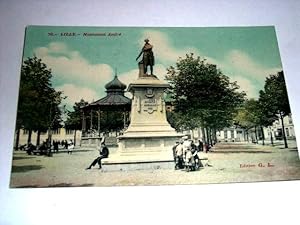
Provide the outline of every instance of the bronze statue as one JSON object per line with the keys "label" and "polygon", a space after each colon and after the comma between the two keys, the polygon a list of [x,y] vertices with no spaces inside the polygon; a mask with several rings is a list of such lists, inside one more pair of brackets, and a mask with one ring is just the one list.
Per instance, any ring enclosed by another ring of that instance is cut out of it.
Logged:
{"label": "bronze statue", "polygon": [[147,67],[150,66],[150,71],[152,76],[153,74],[154,57],[152,49],[154,47],[149,43],[149,39],[145,39],[145,44],[142,49],[140,53],[136,59],[136,62],[142,54],[143,52],[143,57],[139,64],[143,64],[144,70],[144,74],[148,73],[147,72]]}

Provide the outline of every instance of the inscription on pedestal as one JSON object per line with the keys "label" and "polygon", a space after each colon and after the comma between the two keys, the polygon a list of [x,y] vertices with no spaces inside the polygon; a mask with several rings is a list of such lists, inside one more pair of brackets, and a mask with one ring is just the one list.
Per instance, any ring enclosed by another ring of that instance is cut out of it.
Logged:
{"label": "inscription on pedestal", "polygon": [[151,114],[155,111],[157,111],[158,105],[156,99],[152,98],[147,98],[149,99],[144,99],[143,102],[143,110],[146,111],[150,114]]}

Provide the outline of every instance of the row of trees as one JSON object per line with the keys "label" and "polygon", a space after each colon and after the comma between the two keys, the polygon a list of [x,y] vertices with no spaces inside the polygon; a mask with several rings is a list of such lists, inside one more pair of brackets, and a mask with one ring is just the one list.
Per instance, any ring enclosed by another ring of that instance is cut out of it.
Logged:
{"label": "row of trees", "polygon": [[[285,133],[285,129],[283,120],[284,116],[285,116],[291,113],[288,98],[283,71],[281,71],[276,74],[268,76],[265,81],[264,90],[260,91],[258,100],[251,99],[244,102],[243,106],[240,109],[235,119],[237,125],[245,129],[247,133],[253,129],[257,140],[257,129],[260,129],[262,134],[262,143],[264,146],[264,136],[263,127],[268,127],[272,125],[274,121],[279,120],[281,121],[282,129],[282,134],[284,142],[285,148],[289,147],[288,146]],[[273,137],[271,132],[271,142],[273,145]]]}
{"label": "row of trees", "polygon": [[[216,131],[235,125],[244,128],[247,132],[254,129],[257,137],[257,129],[263,129],[263,127],[271,126],[274,121],[280,119],[283,125],[283,117],[289,114],[290,110],[283,72],[282,71],[275,75],[271,75],[265,80],[264,90],[260,91],[258,100],[251,99],[247,101],[245,92],[239,91],[239,85],[235,82],[231,82],[228,77],[221,72],[215,65],[208,63],[203,59],[196,57],[192,54],[187,54],[185,58],[179,58],[175,66],[169,66],[166,79],[171,84],[168,93],[171,97],[171,101],[174,105],[174,110],[168,113],[168,119],[172,126],[178,131],[187,130],[192,130],[198,127],[203,129],[204,138],[207,143],[211,143],[214,138],[216,142]],[[286,139],[283,126],[282,131],[285,147],[287,147]],[[264,136],[262,138],[264,145]]]}
{"label": "row of trees", "polygon": [[22,64],[20,86],[16,126],[16,141],[15,146],[18,147],[19,143],[20,128],[28,130],[28,138],[27,142],[30,143],[32,131],[37,132],[37,145],[40,145],[40,134],[43,132],[49,131],[49,142],[51,138],[51,129],[61,127],[63,109],[61,106],[61,102],[64,97],[62,96],[62,92],[56,91],[52,86],[51,80],[52,76],[51,70],[41,60],[34,56],[34,57],[26,59]]}

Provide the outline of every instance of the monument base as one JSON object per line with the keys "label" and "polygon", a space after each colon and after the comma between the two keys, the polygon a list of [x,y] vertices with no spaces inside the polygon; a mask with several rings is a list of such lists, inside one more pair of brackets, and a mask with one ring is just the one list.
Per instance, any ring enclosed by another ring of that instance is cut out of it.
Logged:
{"label": "monument base", "polygon": [[102,161],[103,165],[103,169],[107,171],[133,170],[156,169],[169,169],[174,167],[174,161],[172,149],[175,143],[181,136],[174,132],[173,136],[159,136],[154,133],[146,137],[137,135],[126,135],[119,137],[119,149],[115,154],[111,154],[108,158]]}
{"label": "monument base", "polygon": [[153,161],[144,159],[134,160],[131,158],[126,158],[122,157],[122,158],[113,157],[113,159],[111,158],[103,159],[102,162],[102,170],[105,171],[123,171],[140,170],[144,170],[165,169],[170,169],[174,168],[174,160],[157,160]]}
{"label": "monument base", "polygon": [[131,113],[131,121],[129,127],[124,133],[124,135],[118,137],[118,150],[115,154],[111,154],[107,159],[103,160],[103,169],[117,170],[140,169],[172,168],[174,165],[174,161],[172,148],[175,144],[184,134],[177,133],[174,128],[171,127],[166,118],[166,106],[164,100],[164,90],[169,87],[169,84],[159,80],[156,76],[152,75],[140,75],[138,79],[129,84],[128,90],[133,94]]}

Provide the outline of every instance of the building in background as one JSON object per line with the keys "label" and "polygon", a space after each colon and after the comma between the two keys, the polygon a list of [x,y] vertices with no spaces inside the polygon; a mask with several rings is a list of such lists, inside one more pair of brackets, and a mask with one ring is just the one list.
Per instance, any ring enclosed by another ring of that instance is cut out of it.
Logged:
{"label": "building in background", "polygon": [[[283,133],[282,124],[280,120],[276,120],[271,126],[264,128],[264,133],[265,139],[270,139],[271,137],[272,136],[274,140],[282,140],[283,138]],[[291,113],[287,116],[285,116],[283,120],[284,130],[286,137],[289,140],[293,140],[296,138],[294,128],[294,126]]]}
{"label": "building in background", "polygon": [[[254,127],[248,130],[235,126],[216,131],[216,138],[217,142],[246,142],[244,141],[256,143],[262,140],[264,134],[264,138],[268,143],[273,137],[273,141],[279,140],[283,140],[283,133],[281,121],[279,119],[273,122],[272,126],[260,128],[261,127],[256,127],[256,132]],[[287,140],[295,140],[295,134],[294,127],[291,114],[284,117],[283,121],[284,125],[284,130]],[[198,128],[196,129],[183,132],[191,138],[191,139],[198,140],[198,139],[205,140],[205,135],[207,135],[206,129],[202,128]]]}
{"label": "building in background", "polygon": [[[76,133],[76,137],[74,136],[75,134],[75,130],[70,130],[63,128],[57,128],[59,129],[52,130],[51,133],[51,137],[52,141],[59,141],[59,142],[67,140],[67,141],[72,140],[73,143],[76,143],[76,145],[80,145],[81,141],[81,131],[77,131]],[[19,142],[19,146],[26,144],[27,144],[29,132],[30,131],[26,130],[21,129],[20,131]],[[40,143],[42,143],[47,140],[49,136],[48,133],[49,132],[45,132],[40,134]],[[31,143],[35,145],[36,145],[37,141],[37,132],[32,132],[31,139]],[[75,140],[76,138],[76,142]]]}

